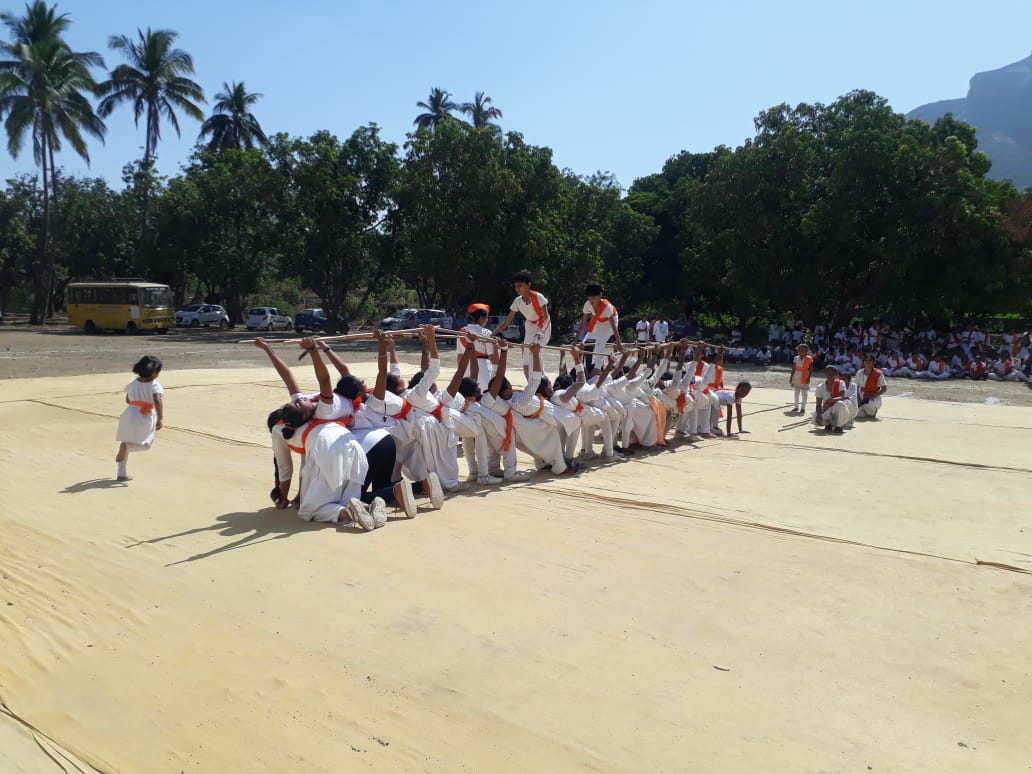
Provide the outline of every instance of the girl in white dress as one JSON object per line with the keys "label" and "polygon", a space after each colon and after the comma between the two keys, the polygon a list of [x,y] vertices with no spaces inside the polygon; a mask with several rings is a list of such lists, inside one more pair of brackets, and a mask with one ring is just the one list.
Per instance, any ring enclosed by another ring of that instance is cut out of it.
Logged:
{"label": "girl in white dress", "polygon": [[125,392],[126,407],[119,420],[116,439],[120,444],[115,460],[117,464],[117,480],[123,482],[130,480],[127,471],[127,459],[130,451],[147,451],[152,445],[156,431],[163,427],[163,386],[156,380],[162,368],[160,359],[150,356],[144,356],[132,366],[137,379],[127,385]]}

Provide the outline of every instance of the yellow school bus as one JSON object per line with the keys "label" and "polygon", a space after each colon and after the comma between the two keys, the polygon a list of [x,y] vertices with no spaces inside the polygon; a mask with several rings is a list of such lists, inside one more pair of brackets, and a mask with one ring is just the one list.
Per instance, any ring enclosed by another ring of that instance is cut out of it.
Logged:
{"label": "yellow school bus", "polygon": [[175,325],[173,299],[170,288],[166,285],[132,279],[123,280],[117,279],[109,281],[71,283],[67,286],[66,301],[69,323],[90,333],[104,329],[123,330],[129,333],[146,330],[155,330],[161,335]]}

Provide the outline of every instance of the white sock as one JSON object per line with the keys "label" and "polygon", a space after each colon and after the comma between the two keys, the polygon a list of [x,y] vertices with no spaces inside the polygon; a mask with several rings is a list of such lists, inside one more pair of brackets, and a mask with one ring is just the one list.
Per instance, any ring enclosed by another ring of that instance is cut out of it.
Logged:
{"label": "white sock", "polygon": [[117,475],[119,478],[123,478],[127,476],[127,462],[128,461],[125,460],[117,462]]}

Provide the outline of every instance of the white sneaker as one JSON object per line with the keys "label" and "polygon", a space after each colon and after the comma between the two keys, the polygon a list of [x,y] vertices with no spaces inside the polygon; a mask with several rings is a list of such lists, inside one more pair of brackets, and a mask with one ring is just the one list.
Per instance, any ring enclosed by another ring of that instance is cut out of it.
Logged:
{"label": "white sneaker", "polygon": [[410,519],[416,517],[418,511],[412,491],[411,484],[407,479],[403,478],[394,487],[394,492],[397,506],[403,511],[406,517]]}
{"label": "white sneaker", "polygon": [[380,528],[386,525],[387,521],[387,513],[385,501],[379,497],[375,497],[369,506],[369,510],[374,522],[374,528]]}
{"label": "white sneaker", "polygon": [[509,475],[503,477],[505,482],[525,482],[530,480],[530,476],[528,473],[521,471],[517,471]]}
{"label": "white sneaker", "polygon": [[359,526],[365,531],[370,532],[377,528],[374,519],[364,503],[357,498],[351,498],[347,506],[347,511],[353,524]]}
{"label": "white sneaker", "polygon": [[443,491],[446,493],[453,493],[465,491],[469,489],[469,484],[465,482],[461,481],[455,485],[450,487],[445,487]]}
{"label": "white sneaker", "polygon": [[444,500],[444,494],[439,477],[435,472],[430,472],[428,476],[429,487],[430,489],[429,497],[431,505],[434,509],[439,509],[443,506]]}
{"label": "white sneaker", "polygon": [[483,485],[491,485],[503,483],[501,482],[505,479],[489,475],[477,477],[477,483]]}

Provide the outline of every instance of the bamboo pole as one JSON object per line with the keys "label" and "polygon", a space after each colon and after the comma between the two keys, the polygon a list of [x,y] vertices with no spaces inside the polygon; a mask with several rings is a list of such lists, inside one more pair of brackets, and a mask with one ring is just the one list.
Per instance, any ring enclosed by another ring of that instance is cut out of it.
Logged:
{"label": "bamboo pole", "polygon": [[[318,336],[314,337],[317,341],[324,342],[357,341],[366,340],[371,340],[374,335],[373,331],[353,334],[325,336]],[[270,345],[294,345],[299,344],[305,339],[301,338],[294,338],[290,339],[266,339],[265,342]],[[386,331],[387,335],[394,336],[400,336],[417,334],[422,330],[417,328],[415,329],[407,329],[396,331]],[[252,344],[256,342],[256,339],[238,341],[241,344]]]}

